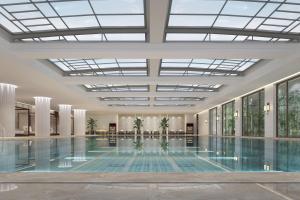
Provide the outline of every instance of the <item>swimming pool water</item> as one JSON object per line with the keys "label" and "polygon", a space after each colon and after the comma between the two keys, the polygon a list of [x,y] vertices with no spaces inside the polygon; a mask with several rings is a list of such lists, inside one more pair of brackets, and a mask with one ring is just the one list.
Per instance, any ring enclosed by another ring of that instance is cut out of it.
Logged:
{"label": "swimming pool water", "polygon": [[9,172],[99,172],[107,173],[112,172],[116,173],[129,172],[195,172],[249,172],[253,171],[258,172],[271,172],[275,171],[294,172],[300,171],[300,141],[275,140],[271,139],[257,139],[214,137],[194,137],[192,145],[187,145],[185,137],[168,139],[168,149],[161,148],[161,140],[155,139],[144,138],[140,140],[140,146],[138,149],[134,138],[117,138],[116,143],[111,145],[109,138],[91,137],[76,137],[74,138],[55,138],[51,139],[17,140],[0,140],[0,173]]}

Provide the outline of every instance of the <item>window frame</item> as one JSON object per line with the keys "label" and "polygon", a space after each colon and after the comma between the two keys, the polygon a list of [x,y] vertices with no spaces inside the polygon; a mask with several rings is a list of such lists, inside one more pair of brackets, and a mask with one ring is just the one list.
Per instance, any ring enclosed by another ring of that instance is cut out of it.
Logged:
{"label": "window frame", "polygon": [[[289,118],[288,116],[289,112],[289,106],[288,102],[289,98],[289,81],[299,78],[300,78],[300,75],[299,75],[289,78],[277,83],[276,86],[276,137],[279,138],[300,138],[300,134],[299,136],[289,136],[289,120],[288,122]],[[286,83],[286,87],[285,91],[287,96],[286,97],[286,112],[285,116],[286,124],[286,130],[285,136],[280,136],[279,133],[279,125],[278,127],[279,119],[279,106],[278,102],[279,98],[278,97],[278,93],[279,85],[283,84]]]}

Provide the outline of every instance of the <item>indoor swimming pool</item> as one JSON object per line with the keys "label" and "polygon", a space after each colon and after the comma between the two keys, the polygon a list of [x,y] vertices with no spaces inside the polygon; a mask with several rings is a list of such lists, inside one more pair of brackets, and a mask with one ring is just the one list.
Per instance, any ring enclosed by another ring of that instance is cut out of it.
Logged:
{"label": "indoor swimming pool", "polygon": [[106,173],[120,173],[153,172],[158,173],[173,172],[180,173],[191,172],[195,173],[208,172],[292,172],[300,171],[300,141],[294,140],[294,141],[266,139],[255,139],[220,137],[194,137],[192,141],[187,143],[187,139],[182,137],[164,139],[154,138],[116,138],[90,137],[75,137],[71,138],[34,139],[28,140],[19,139],[9,140],[0,140],[0,172],[83,172]]}

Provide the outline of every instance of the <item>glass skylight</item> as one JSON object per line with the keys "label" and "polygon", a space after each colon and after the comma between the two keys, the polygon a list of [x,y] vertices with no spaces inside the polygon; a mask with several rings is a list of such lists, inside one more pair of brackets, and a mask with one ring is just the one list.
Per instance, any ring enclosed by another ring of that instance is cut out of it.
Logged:
{"label": "glass skylight", "polygon": [[[98,34],[102,31],[106,32],[98,35],[102,40],[100,41],[129,41],[141,41],[141,38],[145,38],[145,31],[136,31],[137,36],[128,31],[127,34],[125,28],[145,28],[145,15],[144,0],[106,0],[102,1],[98,0],[58,0],[0,0],[0,25],[10,33],[24,35],[24,37],[18,37],[22,42],[25,39],[31,39],[34,41],[53,41],[48,39],[47,33],[57,32],[57,35],[49,34],[53,37],[54,36],[59,37],[54,41],[59,41],[63,40],[68,41],[70,37],[75,37],[77,41],[81,41],[77,37],[76,31],[86,29],[86,35],[91,29],[96,35],[95,30],[98,30]],[[108,28],[119,29],[124,29],[121,31],[104,31]],[[39,36],[33,33],[42,33],[43,36]],[[100,40],[93,37],[91,37],[90,41],[95,41],[92,39]],[[67,34],[71,31],[75,32],[72,34]]]}
{"label": "glass skylight", "polygon": [[258,59],[162,59],[161,63],[160,72],[161,76],[215,76],[235,76],[239,75],[246,70],[251,67],[259,61]]}
{"label": "glass skylight", "polygon": [[50,59],[49,61],[62,70],[65,76],[147,76],[148,72],[148,67],[146,59]]}
{"label": "glass skylight", "polygon": [[156,96],[155,101],[201,101],[205,100],[205,97],[157,97]]}
{"label": "glass skylight", "polygon": [[[166,41],[235,41],[256,40],[255,36],[263,37],[266,39],[258,41],[281,41],[292,40],[299,41],[300,25],[300,1],[294,0],[221,0],[172,0],[166,37]],[[231,35],[232,38],[226,37],[223,35]]]}
{"label": "glass skylight", "polygon": [[86,91],[91,92],[148,92],[149,90],[149,86],[147,85],[101,85],[103,84],[95,85],[91,85],[85,84],[87,85],[82,85],[85,87]]}
{"label": "glass skylight", "polygon": [[196,105],[194,104],[155,104],[152,106],[157,107],[193,107]]}
{"label": "glass skylight", "polygon": [[218,90],[221,86],[221,85],[217,84],[219,85],[157,85],[156,91],[159,92],[214,92]]}
{"label": "glass skylight", "polygon": [[100,97],[100,99],[99,97],[100,101],[149,101],[149,97]]}
{"label": "glass skylight", "polygon": [[113,107],[148,107],[151,105],[149,104],[148,104],[144,103],[146,104],[142,103],[140,104],[108,104],[108,106]]}

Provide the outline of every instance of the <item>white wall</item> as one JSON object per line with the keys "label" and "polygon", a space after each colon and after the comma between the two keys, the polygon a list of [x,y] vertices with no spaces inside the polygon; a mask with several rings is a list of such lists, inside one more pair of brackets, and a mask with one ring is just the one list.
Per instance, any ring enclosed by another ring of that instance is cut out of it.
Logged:
{"label": "white wall", "polygon": [[194,125],[194,135],[198,133],[196,133],[197,129],[197,123],[196,114],[185,114],[185,120],[184,129],[186,133],[186,123],[193,123]]}
{"label": "white wall", "polygon": [[169,131],[184,131],[185,129],[185,119],[184,115],[170,115],[168,116],[169,118]]}
{"label": "white wall", "polygon": [[201,136],[205,135],[209,135],[209,111],[207,110],[205,111],[204,111],[200,113],[199,114],[198,127],[199,131],[199,135]]}
{"label": "white wall", "polygon": [[116,114],[101,114],[87,113],[87,115],[86,119],[87,121],[90,117],[96,120],[97,120],[97,126],[96,130],[104,130],[108,131],[109,125],[109,123],[117,123],[118,125],[118,115]]}
{"label": "white wall", "polygon": [[119,115],[118,120],[119,118],[119,131],[123,130],[124,131],[132,131],[133,129],[133,122],[136,117],[141,117],[143,121],[143,125],[142,130],[145,131],[159,131],[160,129],[160,121],[164,116],[168,118],[169,118],[169,131],[184,131],[185,129],[185,115],[181,114],[163,115],[157,114],[137,115],[132,114],[130,115]]}

